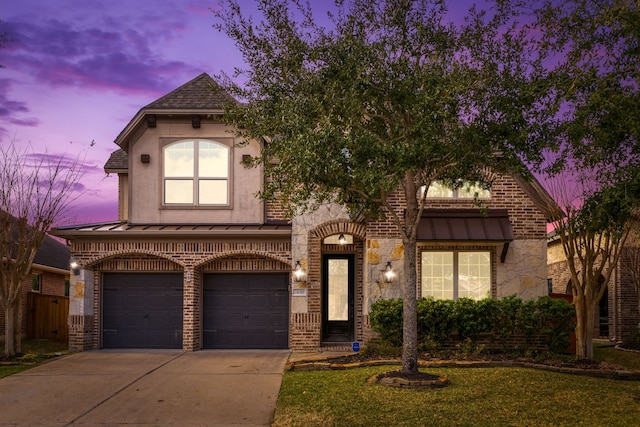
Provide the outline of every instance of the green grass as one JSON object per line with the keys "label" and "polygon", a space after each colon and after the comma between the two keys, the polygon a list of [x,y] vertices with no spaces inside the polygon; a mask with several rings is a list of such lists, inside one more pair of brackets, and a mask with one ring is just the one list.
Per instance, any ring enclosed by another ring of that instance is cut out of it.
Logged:
{"label": "green grass", "polygon": [[627,351],[616,350],[615,347],[608,345],[594,344],[594,359],[596,360],[603,361],[629,369],[640,371],[640,353]]}
{"label": "green grass", "polygon": [[[0,362],[0,378],[2,378],[29,369],[45,361],[57,356],[57,353],[64,354],[68,353],[68,346],[66,342],[47,340],[24,340],[22,343],[23,356],[14,360]],[[3,353],[4,349],[3,341],[0,345]]]}
{"label": "green grass", "polygon": [[[617,381],[522,368],[427,368],[425,372],[447,376],[452,383],[445,388],[429,390],[405,390],[366,382],[369,377],[382,372],[399,369],[398,365],[337,371],[285,372],[277,406],[274,426],[487,426],[637,426],[640,419],[640,382]],[[598,347],[595,358],[626,367],[640,366],[640,354],[623,352],[610,348]]]}

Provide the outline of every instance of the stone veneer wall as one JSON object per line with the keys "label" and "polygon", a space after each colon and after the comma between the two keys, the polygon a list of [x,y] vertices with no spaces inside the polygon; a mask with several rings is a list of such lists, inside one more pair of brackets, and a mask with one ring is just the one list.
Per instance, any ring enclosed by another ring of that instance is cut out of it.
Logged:
{"label": "stone veneer wall", "polygon": [[201,276],[203,272],[220,271],[291,271],[290,253],[291,247],[289,241],[269,242],[161,242],[157,241],[135,242],[120,241],[90,242],[81,242],[73,241],[72,246],[72,253],[83,268],[80,276],[72,276],[72,285],[70,299],[70,350],[77,351],[100,348],[101,296],[101,281],[103,272],[123,271],[138,272],[184,272],[183,319],[183,348],[186,352],[201,349],[201,326],[200,321],[201,299]]}
{"label": "stone veneer wall", "polygon": [[[322,252],[338,253],[342,252],[355,254],[356,279],[354,288],[355,340],[364,340],[363,307],[364,295],[363,284],[366,279],[362,269],[364,263],[366,230],[364,225],[350,222],[346,211],[341,205],[322,205],[318,210],[298,216],[292,221],[292,262],[300,261],[306,272],[305,282],[292,282],[292,289],[306,289],[306,295],[291,297],[290,347],[295,350],[318,350],[321,346],[321,296],[322,292],[321,281]],[[324,238],[342,233],[354,235],[353,245],[326,245],[322,243]]]}
{"label": "stone veneer wall", "polygon": [[[356,297],[362,299],[362,308],[357,310],[357,339],[366,340],[373,335],[370,328],[368,314],[371,304],[378,299],[400,298],[403,275],[404,248],[397,227],[388,220],[372,221],[365,226],[350,223],[347,211],[341,205],[329,204],[320,207],[317,211],[300,215],[292,220],[292,262],[299,260],[307,272],[306,283],[292,283],[293,288],[302,287],[307,289],[307,296],[292,296],[291,325],[291,347],[297,349],[317,349],[320,345],[320,312],[321,280],[320,275],[322,247],[320,243],[324,237],[334,234],[352,234],[363,240],[362,288],[356,291]],[[547,294],[546,229],[546,218],[513,178],[502,176],[496,178],[492,188],[492,199],[482,201],[483,208],[508,209],[515,240],[510,243],[505,262],[501,264],[500,257],[502,244],[465,246],[463,242],[454,247],[479,248],[491,250],[493,261],[492,266],[492,297],[503,297],[515,294],[527,300]],[[478,209],[478,205],[469,200],[449,200],[429,200],[429,208]],[[385,283],[381,278],[381,271],[389,260],[398,275],[394,283]],[[399,190],[390,196],[391,204],[401,209],[405,200]],[[435,243],[420,242],[418,249],[453,247]]]}

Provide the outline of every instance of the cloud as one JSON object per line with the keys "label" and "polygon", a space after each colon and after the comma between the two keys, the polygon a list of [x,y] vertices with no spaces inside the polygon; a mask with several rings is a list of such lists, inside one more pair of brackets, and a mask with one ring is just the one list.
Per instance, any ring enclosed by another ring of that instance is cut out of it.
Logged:
{"label": "cloud", "polygon": [[0,79],[0,141],[1,141],[9,137],[9,131],[3,124],[31,127],[35,127],[39,124],[39,120],[33,117],[22,117],[25,115],[29,114],[30,110],[25,102],[17,101],[12,99],[7,95],[13,82],[8,79]]}
{"label": "cloud", "polygon": [[0,79],[0,121],[2,121],[14,124],[20,124],[26,126],[35,126],[38,122],[36,118],[24,119],[15,119],[14,116],[21,113],[29,113],[30,111],[25,102],[17,101],[10,99],[7,95],[11,86],[14,82],[9,79]]}
{"label": "cloud", "polygon": [[90,27],[78,20],[52,19],[44,21],[24,22],[8,21],[5,26],[14,36],[15,42],[7,47],[3,60],[8,67],[28,74],[40,82],[55,87],[77,87],[85,89],[106,89],[126,94],[141,93],[156,95],[161,94],[174,87],[177,75],[189,73],[195,75],[199,72],[194,66],[181,60],[167,59],[164,55],[163,45],[187,29],[184,24],[173,18],[159,16],[147,17],[147,24],[137,26],[132,22],[127,22],[112,16],[103,18],[104,22],[93,22]]}

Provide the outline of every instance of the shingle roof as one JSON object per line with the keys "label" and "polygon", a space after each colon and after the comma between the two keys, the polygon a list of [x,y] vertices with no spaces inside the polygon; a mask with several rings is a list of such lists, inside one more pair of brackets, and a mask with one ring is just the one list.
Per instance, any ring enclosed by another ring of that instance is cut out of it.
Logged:
{"label": "shingle roof", "polygon": [[36,253],[34,260],[34,264],[58,268],[64,270],[69,270],[70,249],[68,246],[60,242],[49,236],[46,236],[41,246]]}
{"label": "shingle roof", "polygon": [[219,85],[206,73],[203,73],[193,79],[155,101],[142,108],[142,110],[178,110],[182,109],[195,110],[222,110],[225,104],[236,101],[219,87]]}
{"label": "shingle roof", "polygon": [[[69,247],[48,235],[45,235],[44,241],[38,249],[33,260],[33,264],[37,264],[41,266],[51,267],[65,270],[69,270],[70,249]],[[15,216],[9,214],[9,219],[12,224],[11,230],[12,234],[12,240],[17,243],[19,234],[18,229],[17,220]]]}
{"label": "shingle roof", "polygon": [[128,155],[123,149],[119,149],[111,153],[110,157],[104,167],[105,172],[110,173],[116,173],[128,170]]}
{"label": "shingle roof", "polygon": [[116,138],[114,142],[126,150],[128,145],[127,138],[147,114],[218,114],[222,112],[226,104],[237,102],[227,93],[206,73],[202,73],[193,79],[158,99],[143,107],[138,112]]}

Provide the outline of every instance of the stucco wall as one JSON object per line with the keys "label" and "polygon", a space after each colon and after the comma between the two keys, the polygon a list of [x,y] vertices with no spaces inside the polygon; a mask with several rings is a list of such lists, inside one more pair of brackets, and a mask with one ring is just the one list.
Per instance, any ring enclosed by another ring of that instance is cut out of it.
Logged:
{"label": "stucco wall", "polygon": [[[241,164],[243,155],[257,156],[260,152],[260,146],[255,142],[239,146],[225,125],[204,119],[200,128],[193,128],[190,121],[183,119],[158,119],[156,128],[148,128],[141,131],[130,145],[128,154],[129,162],[129,222],[137,223],[263,223],[264,215],[263,202],[254,195],[262,188],[262,168],[246,168]],[[220,142],[231,148],[230,172],[231,178],[229,194],[230,207],[168,207],[162,205],[162,148],[171,142],[190,138],[208,139]],[[150,163],[141,163],[141,154],[149,154]]]}

